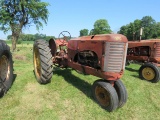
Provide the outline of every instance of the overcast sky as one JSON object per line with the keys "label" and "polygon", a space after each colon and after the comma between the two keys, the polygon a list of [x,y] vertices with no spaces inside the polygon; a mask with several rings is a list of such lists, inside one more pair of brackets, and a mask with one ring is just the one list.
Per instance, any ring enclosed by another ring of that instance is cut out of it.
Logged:
{"label": "overcast sky", "polygon": [[[59,33],[62,31],[68,31],[71,33],[72,37],[78,37],[79,35],[79,31],[82,29],[86,29],[90,30],[93,29],[94,22],[99,19],[106,19],[111,28],[111,30],[115,32],[118,31],[121,26],[128,24],[133,21],[137,19],[142,19],[142,17],[147,16],[151,16],[156,22],[160,22],[160,0],[43,0],[41,1],[47,2],[51,5],[48,8],[50,13],[49,16],[47,25],[44,25],[43,29],[38,32],[46,35],[58,37]],[[33,26],[24,30],[23,33],[28,34],[34,34],[38,33],[34,25]],[[1,39],[5,39],[11,32],[6,33],[5,35],[1,30],[0,32],[0,37]]]}

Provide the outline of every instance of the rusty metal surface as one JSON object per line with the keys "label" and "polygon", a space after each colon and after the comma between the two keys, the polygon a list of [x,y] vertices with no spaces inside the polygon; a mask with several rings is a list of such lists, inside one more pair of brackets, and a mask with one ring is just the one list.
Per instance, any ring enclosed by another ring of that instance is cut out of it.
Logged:
{"label": "rusty metal surface", "polygon": [[115,80],[113,81],[120,79],[122,76],[124,72],[124,70],[123,70],[119,72],[106,72],[92,68],[87,66],[81,65],[72,61],[68,61],[68,66],[72,68],[80,71],[85,74],[88,74],[96,76],[102,78],[106,80]]}
{"label": "rusty metal surface", "polygon": [[[62,44],[62,42],[56,40],[55,43],[56,41],[57,46],[61,46],[66,45],[67,47],[66,54],[63,54],[63,50],[60,50],[53,59],[53,62],[58,65],[62,67],[66,67],[67,66],[80,71],[86,74],[90,74],[107,80],[117,80],[121,78],[123,74],[124,70],[126,56],[127,50],[128,41],[126,37],[120,34],[106,34],[102,35],[88,36],[83,37],[75,38],[68,41],[68,44]],[[120,53],[116,53],[120,51]],[[106,48],[111,47],[108,49]]]}
{"label": "rusty metal surface", "polygon": [[62,45],[66,45],[67,47],[68,43],[68,42],[62,39],[58,39],[56,40],[55,41],[57,46]]}
{"label": "rusty metal surface", "polygon": [[127,42],[128,41],[126,37],[120,34],[103,34],[101,35],[89,36],[85,36],[72,39],[68,42],[68,48],[70,49],[74,49],[75,50],[79,47],[77,41],[78,40],[80,42],[85,42],[89,41],[92,42],[90,41],[95,42],[100,42],[98,41],[105,42]]}
{"label": "rusty metal surface", "polygon": [[136,47],[141,46],[150,46],[152,49],[154,47],[154,43],[156,43],[160,42],[160,39],[151,39],[149,40],[134,41],[128,41],[128,48]]}
{"label": "rusty metal surface", "polygon": [[134,41],[129,41],[128,44],[128,48],[127,59],[129,60],[133,60],[147,62],[151,62],[160,63],[160,39],[152,39],[148,40]]}

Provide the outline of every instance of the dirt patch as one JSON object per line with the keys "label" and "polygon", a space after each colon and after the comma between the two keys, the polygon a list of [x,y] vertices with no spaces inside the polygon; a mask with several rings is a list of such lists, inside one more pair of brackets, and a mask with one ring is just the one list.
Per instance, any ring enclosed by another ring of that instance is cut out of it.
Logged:
{"label": "dirt patch", "polygon": [[26,56],[21,55],[17,55],[12,57],[15,59],[18,60],[26,60]]}

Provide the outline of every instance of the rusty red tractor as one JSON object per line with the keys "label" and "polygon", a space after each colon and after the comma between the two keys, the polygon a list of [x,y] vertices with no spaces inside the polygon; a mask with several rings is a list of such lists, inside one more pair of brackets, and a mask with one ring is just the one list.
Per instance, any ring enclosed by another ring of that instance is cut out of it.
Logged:
{"label": "rusty red tractor", "polygon": [[12,57],[9,46],[7,45],[5,41],[0,40],[0,97],[3,97],[5,93],[9,90],[13,82],[13,64]]}
{"label": "rusty red tractor", "polygon": [[[59,39],[56,40],[52,39],[48,42],[44,40],[36,40],[33,47],[34,70],[37,81],[41,84],[45,84],[50,82],[52,77],[53,71],[53,65],[55,65],[64,68],[68,67],[81,72],[87,74],[93,75],[101,78],[93,83],[92,90],[93,96],[100,106],[110,112],[117,108],[121,107],[126,103],[128,94],[124,85],[120,79],[124,73],[126,58],[127,51],[128,41],[126,37],[120,34],[108,34],[88,36],[81,37],[69,39],[71,38],[69,31],[64,31],[59,34]],[[68,33],[70,35],[64,35]]]}
{"label": "rusty red tractor", "polygon": [[142,63],[142,65],[139,70],[139,77],[148,81],[155,83],[159,81],[160,77],[159,68],[158,68],[160,65],[160,39],[152,39],[148,40],[144,40],[130,41],[128,43],[127,60],[128,65],[131,60],[134,61],[138,61],[138,63]]}

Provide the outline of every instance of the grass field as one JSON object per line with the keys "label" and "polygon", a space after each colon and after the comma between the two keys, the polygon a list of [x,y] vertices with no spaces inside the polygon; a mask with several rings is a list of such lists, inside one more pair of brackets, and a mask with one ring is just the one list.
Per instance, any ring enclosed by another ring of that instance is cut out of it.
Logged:
{"label": "grass field", "polygon": [[110,113],[101,108],[94,100],[91,91],[91,87],[93,82],[99,78],[89,75],[82,75],[71,69],[55,69],[53,72],[52,82],[46,85],[41,85],[36,82],[33,71],[32,46],[31,44],[24,46],[18,45],[19,51],[13,53],[14,67],[14,74],[15,80],[11,88],[4,97],[0,99],[0,120],[160,120],[160,82],[156,84],[141,80],[138,77],[138,70],[140,66],[135,64],[131,64],[130,66],[126,67],[125,73],[122,78],[122,80],[128,92],[128,100],[126,104],[121,108],[114,111]]}

